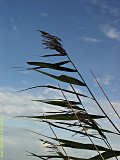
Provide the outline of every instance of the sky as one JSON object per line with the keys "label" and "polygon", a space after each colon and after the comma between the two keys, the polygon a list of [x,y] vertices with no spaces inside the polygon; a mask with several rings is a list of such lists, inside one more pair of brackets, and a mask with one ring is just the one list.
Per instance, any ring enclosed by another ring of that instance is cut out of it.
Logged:
{"label": "sky", "polygon": [[[120,66],[119,59],[120,61],[120,11],[119,13],[120,5],[120,0],[75,0],[77,1],[70,0],[62,1],[52,0],[20,0],[22,1],[14,0],[9,1],[7,0],[0,0],[0,56],[1,54],[0,63],[0,111],[4,114],[5,126],[5,159],[11,160],[15,160],[15,154],[13,151],[16,146],[17,150],[22,149],[22,154],[30,144],[27,142],[31,139],[31,135],[28,136],[28,141],[24,138],[25,147],[24,148],[18,139],[17,140],[18,135],[21,139],[26,136],[26,132],[19,131],[23,128],[31,127],[31,122],[28,121],[22,122],[18,119],[12,117],[16,115],[37,113],[40,111],[46,111],[46,108],[39,108],[39,104],[31,102],[32,99],[48,97],[50,97],[51,93],[46,89],[41,91],[41,89],[23,93],[15,92],[18,90],[37,85],[50,84],[55,84],[51,79],[46,79],[46,77],[32,72],[19,72],[13,67],[27,67],[26,62],[31,60],[38,61],[44,61],[45,59],[39,57],[45,54],[53,52],[54,51],[45,50],[41,43],[40,33],[35,30],[40,29],[55,35],[62,39],[63,46],[67,51],[69,55],[85,79],[88,84],[95,93],[99,97],[100,101],[106,105],[106,102],[91,75],[89,70],[93,70],[111,100],[116,106],[119,113],[120,111],[119,107],[120,103],[120,74],[119,70]],[[52,93],[52,97],[56,97],[55,93]],[[35,149],[34,144],[30,149]],[[24,153],[22,159],[26,159]],[[35,145],[39,146],[37,142]],[[10,151],[10,145],[12,149]],[[43,146],[40,146],[42,150]]]}

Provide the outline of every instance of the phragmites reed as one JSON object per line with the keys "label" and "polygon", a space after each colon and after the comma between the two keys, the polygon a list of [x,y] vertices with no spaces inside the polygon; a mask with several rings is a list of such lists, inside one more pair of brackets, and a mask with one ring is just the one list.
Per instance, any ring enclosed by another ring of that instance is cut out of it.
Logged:
{"label": "phragmites reed", "polygon": [[[110,135],[120,138],[120,131],[116,125],[111,119],[101,106],[84,79],[81,73],[80,73],[67,52],[62,46],[61,39],[44,31],[38,30],[41,34],[42,38],[42,44],[46,47],[44,48],[54,50],[58,53],[50,54],[41,56],[45,58],[48,57],[53,57],[63,56],[65,60],[53,63],[43,62],[39,61],[35,62],[27,62],[28,65],[33,67],[25,69],[35,71],[46,76],[54,79],[62,83],[63,86],[59,85],[57,86],[49,84],[50,85],[39,85],[24,89],[20,91],[24,91],[36,88],[46,88],[61,92],[63,96],[63,99],[53,99],[53,97],[50,99],[38,99],[32,100],[36,102],[58,107],[59,106],[62,110],[54,112],[46,112],[43,114],[32,116],[18,116],[23,117],[37,119],[41,123],[46,123],[50,128],[52,132],[54,137],[48,135],[44,135],[40,133],[38,134],[41,136],[40,141],[44,143],[47,143],[54,152],[49,153],[45,155],[40,155],[30,152],[29,151],[30,156],[37,157],[37,158],[46,160],[48,159],[81,160],[103,160],[107,159],[114,158],[118,160],[118,156],[120,156],[120,151],[113,148],[111,143],[108,138],[109,133]],[[87,110],[82,101],[81,96],[88,100],[90,105],[92,100],[99,107],[103,114],[103,115],[90,114]],[[41,70],[46,68],[58,71],[64,72],[64,74],[58,76],[54,74]],[[85,95],[76,91],[75,86],[79,88],[83,87],[86,88],[91,96]],[[88,158],[88,156],[81,156],[81,152],[79,150],[89,151],[90,154],[92,149],[96,154],[92,155]],[[101,125],[99,122],[100,119],[108,119],[108,129]],[[53,128],[59,129],[63,135],[61,139],[58,137]],[[70,99],[65,95],[69,93],[74,97],[76,97],[77,101]],[[80,79],[74,78],[78,76],[71,76],[67,73],[75,74],[79,75]],[[72,88],[72,90],[63,87],[65,82],[69,85],[67,86]],[[71,134],[74,133],[79,139],[77,142]],[[63,67],[63,65],[66,65],[71,62],[72,68],[68,67]],[[78,150],[79,152],[79,156],[76,155],[73,149]],[[114,127],[115,131],[111,130],[109,126],[110,124]],[[112,107],[118,117],[120,118],[118,112]],[[103,90],[97,80],[99,87]],[[67,134],[69,133],[68,138],[65,138]],[[107,95],[103,92],[107,99],[108,99]],[[71,139],[67,139],[71,136]],[[85,143],[82,143],[82,139]],[[86,143],[85,138],[88,142]],[[95,81],[96,79],[94,75]]]}

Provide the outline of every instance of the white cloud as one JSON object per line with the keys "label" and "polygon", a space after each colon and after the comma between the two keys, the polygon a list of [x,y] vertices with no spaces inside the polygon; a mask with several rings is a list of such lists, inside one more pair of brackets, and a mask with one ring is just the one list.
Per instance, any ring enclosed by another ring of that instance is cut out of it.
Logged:
{"label": "white cloud", "polygon": [[119,15],[119,8],[116,7],[108,4],[106,3],[101,3],[102,12],[105,13],[109,14],[115,17],[118,17]]}
{"label": "white cloud", "polygon": [[10,23],[14,23],[15,19],[12,17],[8,20],[10,20]]}
{"label": "white cloud", "polygon": [[101,13],[109,15],[115,17],[119,17],[120,15],[119,8],[116,4],[115,6],[115,2],[113,5],[113,3],[109,3],[109,1],[105,1],[103,0],[102,2],[98,0],[93,0],[88,3],[92,4],[93,7],[98,7],[99,8]]}
{"label": "white cloud", "polygon": [[103,27],[102,26],[102,31],[105,35],[106,36],[111,39],[113,39],[120,40],[120,30],[119,32],[116,28],[106,25]]}
{"label": "white cloud", "polygon": [[[7,149],[7,154],[5,154],[5,159],[10,159],[14,160],[17,154],[18,160],[23,159],[28,159],[30,158],[25,155],[25,150],[32,152],[40,154],[44,154],[45,150],[43,146],[38,139],[38,138],[42,138],[33,134],[32,135],[24,130],[23,128],[28,128],[32,130],[36,131],[36,126],[29,122],[30,120],[25,124],[25,121],[21,120],[21,127],[18,120],[14,119],[15,120],[12,120],[10,125],[10,120],[6,121],[8,122],[5,124],[9,126],[5,128],[4,144],[6,151]],[[46,95],[45,98],[49,96],[54,98],[55,96],[55,92],[50,91],[50,93],[48,89],[36,95],[31,94],[31,95],[24,92],[22,93],[16,93],[14,88],[8,89],[10,88],[1,89],[0,87],[0,110],[5,112],[7,115],[16,114],[29,114],[29,113],[33,114],[37,112],[38,114],[40,111],[44,111],[48,110],[44,104],[31,102],[31,99],[44,98],[44,95]],[[113,112],[112,110],[105,101],[101,101],[101,104],[105,112],[108,113],[112,120],[116,119],[115,118],[115,115],[110,114]],[[88,100],[86,105],[88,105],[88,110],[93,114],[101,114],[101,112],[97,109],[96,108],[94,103],[90,105],[90,100]],[[45,134],[51,136],[50,134],[52,134],[49,129],[45,129],[47,128],[45,125],[41,127],[38,122],[38,125],[37,130],[41,129],[40,130],[40,133]],[[119,141],[117,136],[114,136],[110,135],[109,137],[114,147],[115,148],[119,148]],[[62,131],[61,132],[57,131],[57,135],[61,134],[61,136],[65,135],[64,136],[66,139],[70,137],[66,132]],[[100,124],[103,124],[103,128],[105,125],[107,129],[108,127],[108,121],[102,119]],[[120,102],[114,102],[115,108],[120,112],[119,105],[120,107]],[[85,151],[78,151],[78,155],[80,154],[84,156],[85,154],[89,155],[88,154],[83,152]],[[70,149],[68,153],[73,154]],[[50,112],[52,108],[53,107],[50,107]],[[119,127],[119,123],[116,121],[118,125]],[[82,137],[80,140],[82,141]],[[91,154],[91,150],[89,153]],[[72,139],[74,138],[73,136]],[[79,137],[78,140],[79,142]],[[15,150],[16,152],[13,151]]]}
{"label": "white cloud", "polygon": [[[42,94],[40,91],[39,95],[37,92],[37,95],[30,94],[23,92],[20,93],[16,92],[14,88],[9,88],[1,89],[0,87],[0,111],[6,115],[10,116],[23,115],[31,115],[42,112],[49,111],[54,111],[55,109],[55,107],[46,107],[49,105],[37,102],[33,102],[32,100],[39,99],[46,99],[49,95],[51,93],[47,92],[49,93],[45,95],[43,90]],[[53,94],[52,91],[51,94]]]}
{"label": "white cloud", "polygon": [[13,31],[17,32],[17,26],[15,25],[13,25]]}
{"label": "white cloud", "polygon": [[85,41],[94,42],[100,42],[102,40],[95,39],[97,38],[89,37],[83,37],[81,38]]}
{"label": "white cloud", "polygon": [[43,17],[47,17],[49,15],[45,12],[43,12],[39,14]]}
{"label": "white cloud", "polygon": [[12,26],[13,31],[17,32],[18,30],[16,25],[15,20],[12,16],[9,20]]}
{"label": "white cloud", "polygon": [[[34,158],[27,156],[27,151],[32,152],[39,154],[45,154],[45,152],[43,146],[41,145],[39,140],[38,139],[39,137],[30,133],[31,132],[26,131],[22,128],[17,127],[13,126],[15,127],[8,127],[4,128],[6,132],[6,134],[4,136],[4,159],[11,160],[16,160],[16,156],[17,158],[17,160],[33,160]],[[15,121],[14,122],[15,124]]]}
{"label": "white cloud", "polygon": [[103,78],[99,78],[97,79],[105,85],[110,85],[112,80],[113,80],[113,76],[109,75],[104,76]]}
{"label": "white cloud", "polygon": [[115,24],[119,24],[120,22],[120,18],[116,18],[118,19],[115,19],[113,23]]}

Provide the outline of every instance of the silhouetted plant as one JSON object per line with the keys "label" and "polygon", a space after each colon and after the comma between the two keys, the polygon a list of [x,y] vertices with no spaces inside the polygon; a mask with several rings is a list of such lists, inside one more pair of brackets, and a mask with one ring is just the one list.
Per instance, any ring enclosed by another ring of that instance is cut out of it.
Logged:
{"label": "silhouetted plant", "polygon": [[[30,116],[20,116],[23,117],[38,119],[43,123],[48,124],[50,128],[54,135],[54,138],[47,135],[43,135],[40,133],[32,132],[38,134],[42,137],[40,141],[48,144],[50,148],[55,152],[50,154],[44,155],[38,155],[34,153],[28,152],[31,156],[46,160],[49,159],[61,159],[68,160],[72,159],[77,160],[102,160],[109,159],[113,157],[118,160],[117,156],[120,156],[120,151],[114,150],[108,140],[107,135],[110,134],[116,135],[120,135],[120,131],[115,124],[107,114],[99,103],[94,95],[88,86],[83,77],[74,64],[69,56],[67,52],[62,46],[61,39],[55,36],[43,31],[39,30],[43,38],[42,43],[47,47],[45,48],[57,51],[57,54],[51,54],[41,56],[43,57],[64,57],[65,60],[54,63],[40,62],[27,62],[27,64],[33,66],[32,68],[27,68],[27,70],[32,70],[49,77],[68,84],[71,88],[71,90],[61,87],[59,83],[57,86],[47,85],[40,85],[25,89],[23,91],[41,87],[56,90],[61,92],[63,96],[63,99],[43,99],[45,100],[38,99],[33,101],[61,107],[64,110],[57,112],[46,112],[42,115]],[[81,143],[81,141],[77,142],[75,140],[69,139],[59,138],[56,134],[53,129],[54,127],[63,130],[63,136],[66,131],[85,137],[79,137],[81,138],[88,137],[88,143]],[[88,113],[85,107],[82,102],[81,97],[85,97],[89,102],[94,101],[104,114],[102,115],[97,115]],[[72,157],[69,152],[66,151],[66,148],[70,148],[72,153],[72,149],[86,150],[90,151],[92,150],[97,152],[97,155],[88,158],[79,156],[79,157],[74,156]],[[115,128],[116,132],[111,130],[102,128],[97,120],[102,119],[108,119],[108,124],[111,123],[114,128]],[[85,95],[77,92],[74,86],[76,85],[79,87],[85,87],[88,91],[91,96]],[[57,76],[56,74],[52,74],[41,70],[46,68],[51,69],[59,71],[64,71],[65,74]],[[65,93],[69,93],[76,97],[78,101],[68,100]],[[72,77],[68,75],[69,71],[70,73],[79,74],[80,80],[76,78]],[[99,145],[94,141],[97,139],[106,145]],[[63,65],[66,65],[71,62],[72,68],[67,67],[63,67]],[[119,118],[119,115],[112,105],[113,109],[116,113]],[[96,131],[96,135],[92,133],[91,130]],[[99,87],[103,89],[100,85],[98,81]],[[93,77],[97,80],[95,76]]]}

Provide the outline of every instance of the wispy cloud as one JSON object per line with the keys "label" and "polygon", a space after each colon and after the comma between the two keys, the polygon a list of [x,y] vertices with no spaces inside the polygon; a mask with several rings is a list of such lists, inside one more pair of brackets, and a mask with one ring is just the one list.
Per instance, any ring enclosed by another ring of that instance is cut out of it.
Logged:
{"label": "wispy cloud", "polygon": [[105,85],[107,86],[111,84],[113,79],[115,78],[111,75],[107,75],[101,78],[97,78],[98,80],[99,81]]}
{"label": "wispy cloud", "polygon": [[117,6],[110,5],[107,3],[101,3],[102,12],[108,14],[113,15],[111,16],[118,17],[120,15],[119,12],[119,8],[115,7]]}
{"label": "wispy cloud", "polygon": [[43,12],[39,14],[43,17],[47,17],[48,15],[48,13],[44,12]]}
{"label": "wispy cloud", "polygon": [[15,19],[12,17],[9,19],[10,23],[14,23]]}
{"label": "wispy cloud", "polygon": [[103,26],[101,29],[102,31],[105,35],[106,36],[111,39],[113,39],[120,40],[120,31],[118,31],[118,29],[114,27],[107,25]]}
{"label": "wispy cloud", "polygon": [[113,76],[109,75],[105,76],[102,80],[104,85],[110,85],[112,80],[113,80]]}
{"label": "wispy cloud", "polygon": [[17,32],[18,31],[17,26],[15,22],[15,20],[12,16],[9,20],[12,26],[13,31]]}
{"label": "wispy cloud", "polygon": [[13,31],[17,32],[17,26],[15,25],[13,25]]}
{"label": "wispy cloud", "polygon": [[109,1],[100,0],[102,1],[96,0],[92,0],[88,3],[91,4],[92,7],[98,7],[98,8],[101,13],[109,15],[115,17],[119,17],[120,15],[119,9],[118,4],[119,6],[119,1],[116,3],[112,2],[112,3],[107,2]]}
{"label": "wispy cloud", "polygon": [[[27,160],[31,159],[32,160],[31,158],[28,158],[26,150],[29,151],[36,153],[42,154],[44,153],[44,149],[43,145],[41,145],[40,141],[37,139],[40,138],[36,135],[31,134],[31,133],[24,129],[25,128],[23,124],[23,127],[20,127],[20,121],[22,126],[23,122],[25,125],[25,121],[21,122],[22,121],[14,119],[14,121],[11,121],[9,120],[10,123],[12,123],[12,126],[6,127],[6,124],[4,127],[4,144],[5,152],[7,151],[7,155],[6,152],[4,155],[4,159],[12,160],[16,160],[16,156],[17,156],[17,160]],[[26,121],[26,127],[28,130],[28,124]],[[43,128],[42,130],[42,134],[44,132]],[[16,124],[19,126],[15,127],[15,125]],[[33,130],[32,126],[30,129]],[[41,127],[38,124],[39,128]],[[33,125],[35,126],[35,124]],[[35,131],[35,127],[34,128]]]}
{"label": "wispy cloud", "polygon": [[[43,94],[39,94],[37,93],[36,95],[32,94],[25,93],[25,92],[18,93],[17,94],[15,90],[11,88],[12,89],[8,88],[5,88],[1,89],[0,87],[0,111],[5,115],[10,116],[28,114],[33,114],[47,111],[51,111],[51,108],[49,107],[47,107],[47,105],[36,102],[31,101],[34,99],[43,99],[47,98],[46,96],[50,96],[50,93],[48,92],[45,97],[44,95],[44,89],[42,93]],[[55,107],[53,107],[53,112],[55,109]],[[54,94],[52,91],[51,93]]]}
{"label": "wispy cloud", "polygon": [[81,38],[85,41],[92,42],[101,42],[101,40],[91,37],[83,37]]}

